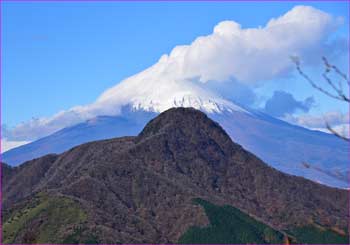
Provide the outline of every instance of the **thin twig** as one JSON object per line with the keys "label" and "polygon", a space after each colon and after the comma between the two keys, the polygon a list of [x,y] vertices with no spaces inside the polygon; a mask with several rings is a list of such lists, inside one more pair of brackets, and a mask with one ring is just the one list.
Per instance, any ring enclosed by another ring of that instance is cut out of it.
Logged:
{"label": "thin twig", "polygon": [[346,75],[340,72],[339,69],[329,63],[326,58],[323,57],[324,65],[325,63],[326,68],[323,74],[322,73],[323,77],[326,81],[332,88],[335,92],[335,94],[323,88],[315,83],[308,75],[303,72],[301,68],[299,59],[296,57],[291,57],[292,61],[295,63],[297,71],[304,79],[308,81],[311,86],[316,89],[328,96],[335,99],[349,103],[350,102],[350,98],[344,94],[343,90],[341,90],[341,86],[337,87],[333,82],[327,75],[330,72],[331,68],[335,70],[337,74],[341,75],[344,79],[348,82]]}
{"label": "thin twig", "polygon": [[[294,56],[290,58],[294,64],[295,63],[298,73],[314,88],[326,95],[337,100],[345,102],[349,104],[350,102],[350,97],[345,94],[342,85],[342,80],[338,81],[338,86],[333,82],[331,78],[328,77],[328,75],[332,70],[344,80],[350,88],[350,82],[347,76],[339,70],[336,66],[329,63],[326,57],[322,57],[325,66],[325,70],[322,74],[323,77],[331,88],[332,88],[333,92],[327,90],[316,84],[301,68],[300,61],[298,57]],[[338,133],[335,129],[331,127],[329,123],[325,120],[328,131],[337,137],[350,143],[350,139],[344,135]]]}
{"label": "thin twig", "polygon": [[328,122],[326,122],[326,127],[328,130],[329,131],[337,137],[338,137],[344,140],[349,142],[350,140],[350,139],[343,135],[342,135],[332,128]]}
{"label": "thin twig", "polygon": [[322,57],[325,66],[325,70],[323,74],[322,74],[327,83],[329,84],[338,95],[338,97],[343,99],[344,101],[349,102],[350,102],[350,98],[345,95],[342,88],[342,82],[340,81],[338,81],[338,88],[334,83],[327,75],[332,69],[339,75],[349,84],[349,82],[347,79],[346,75],[339,71],[339,70],[335,65],[331,65],[325,57]]}
{"label": "thin twig", "polygon": [[323,93],[332,98],[336,99],[340,101],[344,101],[344,98],[339,96],[340,95],[335,95],[319,86],[307,75],[301,70],[300,66],[296,66],[297,70],[302,77],[309,82],[311,86]]}
{"label": "thin twig", "polygon": [[337,66],[333,65],[329,63],[326,57],[322,57],[323,61],[327,63],[335,72],[337,74],[344,79],[349,86],[350,86],[350,81],[347,76],[347,75],[340,71]]}

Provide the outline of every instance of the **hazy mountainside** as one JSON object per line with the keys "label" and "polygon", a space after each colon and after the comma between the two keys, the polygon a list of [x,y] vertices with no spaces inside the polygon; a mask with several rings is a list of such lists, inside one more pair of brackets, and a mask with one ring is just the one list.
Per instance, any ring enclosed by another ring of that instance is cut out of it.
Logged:
{"label": "hazy mountainside", "polygon": [[301,176],[326,185],[341,188],[349,188],[349,181],[350,167],[348,163],[348,156],[350,152],[349,145],[344,141],[332,135],[317,131],[313,131],[278,120],[263,113],[251,111],[250,114],[235,112],[209,115],[210,117],[220,123],[220,124],[230,136],[233,141],[241,144],[244,148],[253,153],[271,166],[283,172],[294,175]]}
{"label": "hazy mountainside", "polygon": [[[166,243],[177,242],[192,227],[209,227],[213,224],[205,209],[192,202],[198,197],[215,205],[230,205],[265,224],[267,231],[273,231],[266,234],[261,230],[256,230],[256,238],[268,242],[294,230],[303,230],[305,226],[328,231],[335,236],[346,240],[345,233],[349,218],[347,192],[343,190],[326,187],[302,178],[288,175],[269,167],[256,157],[231,140],[224,130],[203,113],[193,109],[178,108],[168,110],[149,122],[137,137],[126,137],[88,143],[74,148],[60,155],[49,155],[26,163],[16,168],[5,167],[3,188],[4,228],[15,227],[16,233],[10,235],[4,234],[7,241],[20,243],[29,237],[31,242],[47,237],[47,226],[51,225],[50,220],[61,209],[73,201],[72,208],[82,214],[69,221],[69,225],[55,227],[56,235],[46,242],[65,241],[75,242],[96,241],[103,243]],[[244,214],[236,213],[236,224],[245,226],[248,233],[259,224],[245,218]],[[52,199],[58,200],[59,206],[52,205]],[[62,219],[70,214],[68,210]]]}
{"label": "hazy mountainside", "polygon": [[[331,186],[342,188],[349,187],[348,175],[349,171],[348,157],[349,149],[346,143],[332,135],[295,126],[258,112],[241,109],[234,110],[235,106],[227,107],[220,105],[221,111],[213,113],[207,113],[209,117],[219,122],[230,136],[232,140],[240,144],[245,148],[259,157],[272,166],[284,172],[303,177]],[[111,117],[99,117],[71,127],[63,129],[51,135],[26,145],[10,150],[2,155],[2,160],[14,166],[28,160],[52,153],[60,153],[82,143],[98,140],[129,135],[137,135],[150,119],[154,117],[157,113],[128,109],[123,110],[122,115]]]}
{"label": "hazy mountainside", "polygon": [[26,161],[43,156],[47,154],[56,153],[61,153],[73,147],[87,142],[123,136],[130,135],[137,135],[149,120],[156,116],[156,113],[138,111],[131,113],[127,110],[123,112],[123,116],[100,116],[87,121],[58,131],[48,136],[28,144],[16,148],[6,152],[2,156],[3,161],[11,165],[18,165]]}

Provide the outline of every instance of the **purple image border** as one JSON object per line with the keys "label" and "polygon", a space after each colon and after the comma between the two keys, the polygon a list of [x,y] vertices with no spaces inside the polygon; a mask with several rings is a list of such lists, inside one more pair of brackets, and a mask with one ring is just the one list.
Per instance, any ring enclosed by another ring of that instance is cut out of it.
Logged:
{"label": "purple image border", "polygon": [[[305,1],[297,0],[100,0],[102,1],[96,0],[0,0],[0,127],[2,124],[2,74],[2,33],[2,26],[3,22],[2,15],[2,2],[20,2],[25,3],[34,2],[57,2],[55,3],[64,2],[97,2],[101,3],[106,2],[131,2],[135,3],[140,2],[151,2],[155,3],[168,2],[183,2],[181,3],[190,2],[194,2],[198,3],[205,2],[237,2],[244,3],[242,2],[252,3],[273,2],[277,3],[292,2],[348,2],[348,13],[350,17],[350,0],[303,0]],[[2,150],[2,131],[0,128],[0,244],[2,244],[2,206]],[[348,76],[350,76],[350,25],[348,25]],[[348,213],[350,218],[350,171],[348,174],[348,183],[349,185],[347,190],[348,194]],[[350,143],[347,144],[349,149],[348,154],[349,165],[350,163]],[[350,240],[350,222],[348,228],[349,236]],[[49,243],[41,244],[42,245],[54,245]],[[350,102],[348,107],[348,114],[350,111]],[[115,245],[113,244],[103,244],[103,243],[99,245]],[[76,245],[74,244],[61,244],[64,245]],[[126,244],[124,245],[138,245],[136,244]],[[22,244],[11,244],[14,245],[24,245]],[[348,130],[349,134],[350,139],[350,130]],[[350,87],[349,89],[349,95],[350,93]],[[149,244],[155,244],[154,242]],[[221,245],[220,243],[215,245]],[[276,243],[271,245],[277,245]],[[62,245],[60,244],[54,244],[57,245]],[[350,127],[350,124],[347,125]]]}

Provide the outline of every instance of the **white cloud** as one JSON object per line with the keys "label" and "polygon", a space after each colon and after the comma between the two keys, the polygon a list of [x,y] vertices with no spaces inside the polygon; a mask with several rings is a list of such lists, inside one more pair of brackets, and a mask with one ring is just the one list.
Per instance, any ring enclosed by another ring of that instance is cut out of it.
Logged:
{"label": "white cloud", "polygon": [[130,103],[135,107],[149,108],[154,107],[158,112],[167,109],[175,101],[181,101],[184,97],[198,101],[199,96],[205,95],[206,103],[209,104],[213,96],[210,91],[203,91],[203,84],[213,80],[217,82],[231,80],[255,86],[263,81],[288,75],[294,68],[289,59],[290,55],[297,55],[310,64],[314,60],[318,60],[322,54],[336,51],[336,47],[331,47],[326,41],[343,21],[339,18],[335,18],[328,14],[312,7],[298,5],[284,15],[269,21],[265,27],[253,28],[242,28],[240,24],[233,21],[222,21],[214,27],[213,33],[196,38],[190,45],[176,46],[169,55],[163,55],[156,64],[145,70],[124,80],[120,83],[104,92],[95,102],[89,105],[75,107],[67,111],[60,112],[50,118],[42,118],[23,123],[10,130],[6,136],[11,140],[33,140],[49,134],[60,129],[98,115],[111,115],[118,114],[122,106]]}
{"label": "white cloud", "polygon": [[311,129],[316,130],[322,131],[328,133],[330,133],[326,126],[326,122],[337,132],[341,135],[348,137],[349,135],[349,126],[350,121],[349,117],[349,113],[342,113],[338,111],[330,111],[322,115],[310,115],[306,114],[297,116],[287,115],[284,119],[289,122],[295,124]]}
{"label": "white cloud", "polygon": [[224,21],[218,24],[211,35],[197,38],[190,46],[183,47],[181,50],[182,55],[177,55],[176,61],[183,63],[184,75],[189,77],[194,76],[199,76],[201,81],[205,82],[209,80],[225,80],[231,77],[243,82],[254,83],[286,75],[293,67],[289,59],[290,55],[296,55],[308,60],[310,60],[309,56],[320,50],[316,57],[319,61],[321,53],[328,52],[325,42],[329,34],[333,32],[342,21],[338,18],[336,19],[326,13],[311,7],[305,6],[297,6],[282,16],[278,18],[270,20],[264,28],[252,28],[244,29],[237,23],[233,21]]}
{"label": "white cloud", "polygon": [[308,114],[303,115],[293,118],[289,118],[290,121],[293,121],[300,125],[303,125],[310,128],[322,128],[324,127],[326,122],[331,125],[339,125],[349,123],[349,114],[347,113],[342,113],[338,111],[330,111],[322,115],[315,115],[317,116],[311,115],[306,115]]}
{"label": "white cloud", "polygon": [[77,111],[78,107],[72,109],[68,111],[62,111],[56,114],[50,118],[34,118],[29,121],[18,124],[16,127],[12,128],[2,127],[2,133],[3,137],[8,139],[12,141],[31,141],[43,137],[52,133],[64,127],[68,126],[73,125],[82,121],[88,119],[88,117],[84,117],[84,114]]}
{"label": "white cloud", "polygon": [[1,139],[1,153],[2,153],[13,148],[29,143],[31,142],[29,141],[9,141],[5,138],[6,139]]}
{"label": "white cloud", "polygon": [[337,126],[332,127],[332,129],[339,133],[341,135],[347,138],[350,138],[350,132],[349,123],[344,123],[346,124],[335,125]]}

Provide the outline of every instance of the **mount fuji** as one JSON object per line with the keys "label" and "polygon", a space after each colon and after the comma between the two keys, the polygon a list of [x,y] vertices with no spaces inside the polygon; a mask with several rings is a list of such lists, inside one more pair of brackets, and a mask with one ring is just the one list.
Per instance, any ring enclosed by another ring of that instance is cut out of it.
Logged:
{"label": "mount fuji", "polygon": [[173,107],[191,107],[201,110],[222,126],[234,141],[240,144],[247,150],[255,154],[271,166],[286,173],[304,177],[320,183],[339,188],[348,188],[348,182],[347,177],[349,173],[348,157],[349,149],[347,144],[333,135],[296,126],[270,116],[258,111],[242,107],[212,91],[204,88],[200,82],[194,82],[190,80],[178,80],[162,74],[162,80],[155,79],[155,73],[165,71],[152,67],[123,81],[105,92],[92,104],[74,109],[76,114],[90,115],[90,119],[75,125],[64,128],[52,134],[28,144],[9,150],[2,155],[2,161],[16,166],[26,161],[51,153],[60,153],[80,144],[92,141],[130,135],[137,135],[148,121],[163,111]]}

